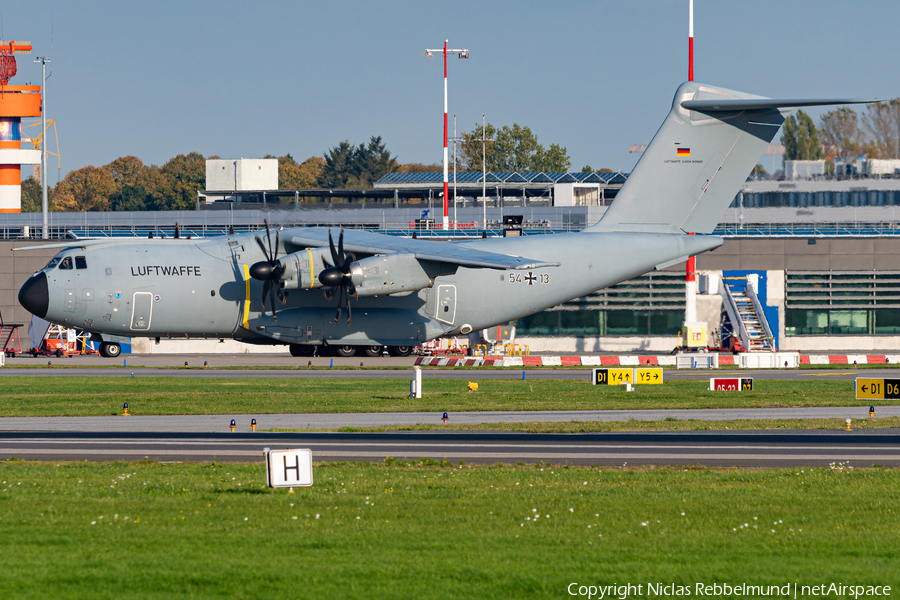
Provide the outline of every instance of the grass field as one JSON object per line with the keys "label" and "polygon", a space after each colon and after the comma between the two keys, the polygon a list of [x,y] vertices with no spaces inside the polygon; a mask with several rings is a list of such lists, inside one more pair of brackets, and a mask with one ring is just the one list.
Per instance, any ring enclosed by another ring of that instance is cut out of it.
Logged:
{"label": "grass field", "polygon": [[227,379],[147,377],[43,377],[5,376],[0,391],[0,416],[96,416],[120,414],[124,402],[129,403],[129,412],[135,415],[283,413],[445,411],[640,409],[782,407],[854,405],[868,405],[854,399],[852,382],[827,380],[818,378],[800,382],[756,380],[754,392],[731,393],[707,391],[708,381],[670,381],[661,386],[638,386],[629,394],[617,386],[591,386],[587,374],[584,381],[560,380],[478,380],[480,388],[477,393],[467,393],[465,381],[424,378],[422,399],[408,399],[408,381],[393,379],[337,379],[333,380],[242,378]]}
{"label": "grass field", "polygon": [[693,586],[698,582],[763,585],[841,583],[900,586],[900,490],[897,469],[873,468],[855,470],[842,465],[821,469],[757,470],[574,468],[540,466],[494,467],[387,461],[383,464],[316,464],[314,486],[293,493],[265,488],[263,464],[53,463],[0,462],[0,542],[3,558],[0,598],[563,598],[570,583],[592,585],[661,582]]}

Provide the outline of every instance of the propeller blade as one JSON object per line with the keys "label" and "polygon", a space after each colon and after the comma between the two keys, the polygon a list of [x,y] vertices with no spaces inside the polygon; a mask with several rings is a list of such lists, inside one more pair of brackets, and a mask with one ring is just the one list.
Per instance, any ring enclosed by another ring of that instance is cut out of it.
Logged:
{"label": "propeller blade", "polygon": [[257,243],[263,252],[267,262],[271,262],[269,255],[266,249],[265,245],[260,237],[256,236],[255,239]]}
{"label": "propeller blade", "polygon": [[276,230],[276,241],[273,258],[272,261],[277,261],[279,247],[280,245],[280,241],[279,232],[280,231]]}
{"label": "propeller blade", "polygon": [[349,326],[351,322],[351,306],[349,300],[349,295],[346,299],[347,301],[346,305],[348,314],[347,323]]}
{"label": "propeller blade", "polygon": [[[266,296],[269,290],[270,284],[270,280],[266,279],[263,284],[261,300],[262,308],[261,312],[264,316],[265,310],[265,302]],[[273,308],[274,310],[274,305]]]}
{"label": "propeller blade", "polygon": [[337,252],[331,235],[331,231],[329,228],[329,245],[332,261],[333,266],[339,267],[340,263]]}
{"label": "propeller blade", "polygon": [[331,300],[334,298],[334,288],[327,288],[323,290],[323,295],[326,299]]}
{"label": "propeller blade", "polygon": [[276,287],[272,286],[275,287],[276,294],[281,304],[286,304],[286,299],[285,295],[280,286]]}
{"label": "propeller blade", "polygon": [[[264,225],[265,225],[268,244],[269,252],[269,257],[271,257],[272,255],[272,245],[270,231],[268,223],[266,219],[264,219]],[[269,258],[270,262],[273,261],[271,260],[273,259]]]}
{"label": "propeller blade", "polygon": [[340,291],[339,300],[336,315],[334,322],[336,324],[338,323],[342,312],[342,309],[344,294],[343,286],[341,286]]}
{"label": "propeller blade", "polygon": [[346,272],[343,268],[343,262],[345,261],[345,257],[343,249],[343,244],[344,230],[342,227],[339,237],[338,249],[338,253],[340,257],[342,271]]}
{"label": "propeller blade", "polygon": [[269,287],[270,301],[271,308],[274,320],[277,321],[276,309],[275,302],[275,287],[270,285]]}

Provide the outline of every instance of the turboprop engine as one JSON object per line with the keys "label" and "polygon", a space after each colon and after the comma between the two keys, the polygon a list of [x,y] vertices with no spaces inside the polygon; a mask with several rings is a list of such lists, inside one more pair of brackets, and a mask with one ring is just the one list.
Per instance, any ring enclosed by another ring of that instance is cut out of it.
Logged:
{"label": "turboprop engine", "polygon": [[401,253],[386,255],[377,255],[351,263],[349,275],[354,285],[357,296],[390,295],[404,295],[432,285],[433,280],[413,254]]}

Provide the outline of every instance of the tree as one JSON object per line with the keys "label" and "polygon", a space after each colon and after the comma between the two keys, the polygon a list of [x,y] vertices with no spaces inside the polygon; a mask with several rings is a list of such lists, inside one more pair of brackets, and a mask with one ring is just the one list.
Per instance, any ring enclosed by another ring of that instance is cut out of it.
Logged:
{"label": "tree", "polygon": [[71,172],[54,188],[54,209],[60,211],[108,211],[110,198],[116,191],[116,184],[108,169],[91,166],[87,166]]}
{"label": "tree", "polygon": [[195,208],[197,200],[197,192],[205,188],[205,160],[203,156],[195,151],[188,154],[180,154],[165,163],[160,170],[163,177],[160,185],[155,188],[151,188],[151,208],[158,210],[191,210]]}
{"label": "tree", "polygon": [[768,173],[764,167],[763,166],[763,165],[758,163],[753,169],[751,172],[752,175],[759,176],[763,176],[768,175]]}
{"label": "tree", "polygon": [[147,203],[150,196],[144,187],[139,185],[124,185],[119,191],[111,196],[110,201],[110,209],[114,211],[142,211],[147,210]]}
{"label": "tree", "polygon": [[859,151],[860,146],[858,116],[856,112],[845,106],[826,113],[820,117],[820,129],[822,139],[826,147],[829,158],[841,158],[846,162]]}
{"label": "tree", "polygon": [[309,158],[299,166],[298,183],[300,189],[311,189],[316,187],[317,183],[325,168],[326,162],[322,157],[314,156]]}
{"label": "tree", "polygon": [[896,98],[887,102],[881,102],[868,105],[866,114],[862,118],[863,130],[869,137],[863,148],[870,157],[887,159],[900,158],[900,98]]}
{"label": "tree", "polygon": [[134,156],[130,156],[121,157],[116,159],[104,167],[109,171],[116,185],[120,188],[126,185],[136,185],[146,167],[140,159]]}
{"label": "tree", "polygon": [[785,147],[785,160],[820,160],[824,155],[813,120],[808,114],[799,109],[796,118],[791,114],[784,122],[782,140]]}
{"label": "tree", "polygon": [[[492,124],[478,125],[472,132],[463,134],[460,165],[466,171],[482,170],[482,148],[484,148],[486,170],[495,172],[526,171],[560,172],[567,171],[572,164],[565,148],[553,143],[548,150],[542,146],[529,128],[514,123],[512,127],[504,126],[498,130]],[[484,137],[494,141],[484,144],[480,139]]]}
{"label": "tree", "polygon": [[300,189],[299,179],[300,166],[289,153],[281,157],[278,157],[278,189],[283,190]]}
{"label": "tree", "polygon": [[[42,211],[42,191],[40,183],[33,176],[29,176],[21,183],[21,211],[30,213]],[[48,204],[49,202],[49,190],[48,188]]]}
{"label": "tree", "polygon": [[367,146],[362,144],[357,147],[352,146],[347,140],[343,141],[337,146],[327,151],[324,155],[324,163],[321,173],[318,178],[318,185],[324,188],[369,189],[375,181],[387,173],[396,171],[399,166],[396,161],[396,157],[391,157],[380,136],[372,136]]}
{"label": "tree", "polygon": [[420,163],[407,163],[399,165],[397,172],[404,173],[429,173],[442,172],[443,169],[442,165],[437,163],[428,165]]}

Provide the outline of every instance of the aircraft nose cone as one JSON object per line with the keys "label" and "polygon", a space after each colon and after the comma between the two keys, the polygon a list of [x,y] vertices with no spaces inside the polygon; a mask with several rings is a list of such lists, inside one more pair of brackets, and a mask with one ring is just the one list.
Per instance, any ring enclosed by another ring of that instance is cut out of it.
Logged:
{"label": "aircraft nose cone", "polygon": [[341,284],[343,277],[341,270],[335,267],[331,267],[322,271],[319,275],[319,281],[325,286],[334,287]]}
{"label": "aircraft nose cone", "polygon": [[31,313],[41,318],[45,318],[48,310],[49,302],[49,289],[46,275],[42,270],[27,280],[20,290],[18,295],[18,299],[21,305]]}

